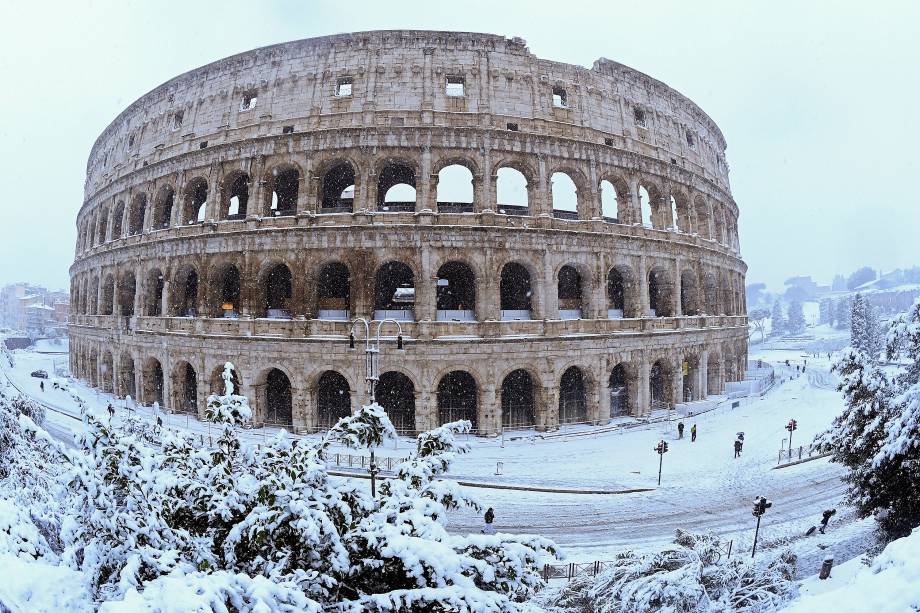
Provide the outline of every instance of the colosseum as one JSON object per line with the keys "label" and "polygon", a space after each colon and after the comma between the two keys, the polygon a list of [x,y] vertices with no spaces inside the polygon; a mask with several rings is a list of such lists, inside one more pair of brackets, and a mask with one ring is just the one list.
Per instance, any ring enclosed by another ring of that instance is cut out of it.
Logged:
{"label": "colosseum", "polygon": [[243,52],[175,77],[129,105],[100,135],[90,153],[71,281],[71,372],[101,390],[176,411],[201,412],[227,360],[254,409],[255,425],[280,424],[301,432],[322,430],[366,400],[364,318],[381,338],[376,396],[401,431],[412,432],[464,417],[484,436],[515,428],[557,429],[562,423],[602,424],[619,415],[645,416],[654,409],[717,394],[743,374],[748,350],[744,274],[737,233],[738,208],[730,192],[724,137],[712,119],[687,97],[643,73],[602,57],[589,68],[537,58],[520,38],[457,32],[381,31],[313,38]]}

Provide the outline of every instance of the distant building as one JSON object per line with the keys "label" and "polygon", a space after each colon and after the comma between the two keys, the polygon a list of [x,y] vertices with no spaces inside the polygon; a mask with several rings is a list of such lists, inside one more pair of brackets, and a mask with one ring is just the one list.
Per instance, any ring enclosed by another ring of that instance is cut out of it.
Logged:
{"label": "distant building", "polygon": [[20,282],[3,287],[0,291],[0,326],[19,331],[26,331],[43,334],[52,328],[66,328],[69,305],[69,293],[62,291],[53,291],[41,286]]}

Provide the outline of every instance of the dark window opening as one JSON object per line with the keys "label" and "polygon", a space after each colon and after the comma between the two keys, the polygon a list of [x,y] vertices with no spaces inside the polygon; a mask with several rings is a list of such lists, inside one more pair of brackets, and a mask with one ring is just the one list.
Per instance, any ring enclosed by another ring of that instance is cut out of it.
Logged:
{"label": "dark window opening", "polygon": [[353,208],[355,188],[355,170],[349,163],[345,162],[335,165],[326,172],[323,178],[322,203],[322,209],[326,209],[326,212],[352,212]]}
{"label": "dark window opening", "polygon": [[645,111],[635,106],[633,110],[635,124],[639,127],[643,128],[647,127]]}
{"label": "dark window opening", "polygon": [[392,318],[406,320],[412,320],[415,299],[414,276],[410,267],[400,262],[389,262],[380,267],[376,275],[374,314],[374,319]]}
{"label": "dark window opening", "polygon": [[512,123],[510,122],[506,124],[507,129],[510,131],[519,131],[519,127],[518,123]]}
{"label": "dark window opening", "polygon": [[206,213],[206,209],[208,194],[208,185],[204,178],[196,178],[191,181],[185,191],[185,208],[183,215],[182,223],[187,224],[191,224],[203,221]]}
{"label": "dark window opening", "polygon": [[120,314],[125,317],[132,317],[134,314],[134,306],[136,290],[136,282],[133,274],[127,273],[120,281],[118,291],[118,299],[120,310]]}
{"label": "dark window opening", "polygon": [[559,87],[554,87],[552,91],[552,97],[553,107],[558,108],[568,108],[566,89]]}
{"label": "dark window opening", "polygon": [[165,287],[163,275],[159,270],[153,270],[148,277],[148,291],[149,291],[146,311],[148,316],[158,316],[162,315],[162,304],[164,288]]}
{"label": "dark window opening", "polygon": [[294,127],[295,126],[292,125],[288,126],[283,126],[282,129],[282,134],[292,134],[294,131]]}
{"label": "dark window opening", "polygon": [[197,314],[198,289],[199,281],[197,271],[191,270],[186,275],[184,279],[180,284],[181,291],[179,293],[177,304],[177,312],[178,316],[193,317]]}
{"label": "dark window opening", "polygon": [[282,425],[292,425],[292,392],[290,382],[286,374],[278,369],[273,369],[267,374],[265,391],[266,395],[266,423]]}
{"label": "dark window opening", "polygon": [[375,389],[375,399],[384,409],[399,434],[414,434],[416,429],[415,420],[415,392],[413,383],[407,376],[399,372],[391,371],[382,374]]}
{"label": "dark window opening", "polygon": [[650,369],[649,386],[651,405],[651,409],[657,409],[664,408],[670,405],[669,393],[670,389],[667,380],[670,374],[666,366],[660,361],[656,361]]}
{"label": "dark window opening", "polygon": [[331,428],[341,419],[351,415],[351,400],[349,384],[344,376],[334,371],[326,371],[319,378],[317,390],[318,427],[325,429]]}
{"label": "dark window opening", "polygon": [[174,203],[174,191],[172,187],[166,186],[160,193],[156,205],[155,212],[154,227],[160,229],[169,227],[171,220]]}
{"label": "dark window opening", "polygon": [[286,265],[278,264],[266,276],[264,281],[265,311],[265,316],[269,318],[290,318],[290,302],[292,295],[292,275]]}
{"label": "dark window opening", "polygon": [[623,364],[618,364],[613,370],[609,378],[610,408],[610,417],[616,417],[630,414],[628,379],[626,370]]}
{"label": "dark window opening", "polygon": [[501,316],[502,320],[515,319],[531,319],[532,294],[530,273],[523,265],[516,263],[508,263],[502,268],[500,284],[500,302]]}
{"label": "dark window opening", "polygon": [[692,133],[688,131],[685,134],[688,147],[692,149],[695,148],[695,141]]}
{"label": "dark window opening", "polygon": [[182,127],[184,116],[184,111],[180,110],[175,113],[173,117],[173,129],[178,129]]}
{"label": "dark window opening", "polygon": [[199,143],[199,149],[203,149],[207,148],[208,144],[208,141],[203,141]]}
{"label": "dark window opening", "polygon": [[131,213],[129,219],[129,234],[134,235],[142,233],[146,210],[146,195],[140,194],[135,197],[131,209]]}
{"label": "dark window opening", "polygon": [[244,219],[246,217],[249,194],[249,177],[244,173],[240,173],[232,181],[227,192],[227,201],[225,207],[225,219],[230,220]]}
{"label": "dark window opening", "polygon": [[412,167],[402,164],[391,164],[384,167],[379,176],[377,200],[378,209],[385,211],[411,211],[415,209],[416,197],[416,182],[415,171]]}
{"label": "dark window opening", "polygon": [[250,110],[256,106],[257,102],[257,93],[255,90],[244,93],[242,97],[240,107],[240,111],[245,111]]}
{"label": "dark window opening", "polygon": [[587,398],[583,373],[579,368],[574,366],[567,369],[560,380],[559,401],[559,424],[583,423],[587,421]]}
{"label": "dark window opening", "polygon": [[475,278],[472,269],[466,264],[459,262],[449,262],[440,267],[437,274],[436,301],[437,319],[446,321],[457,320],[474,320],[475,298]]}
{"label": "dark window opening", "polygon": [[347,319],[350,311],[350,287],[349,270],[345,264],[337,262],[325,265],[320,271],[317,290],[318,296],[318,317],[322,319]]}
{"label": "dark window opening", "polygon": [[470,374],[464,371],[452,371],[444,376],[438,384],[437,397],[439,425],[460,420],[467,420],[471,422],[473,428],[477,428],[477,402],[478,392],[475,380]]}
{"label": "dark window opening", "polygon": [[613,318],[621,318],[625,316],[625,290],[623,278],[620,272],[615,269],[611,269],[608,274],[607,283],[608,313],[608,317]]}
{"label": "dark window opening", "polygon": [[272,172],[272,177],[271,181],[272,187],[270,214],[274,216],[287,216],[295,214],[297,204],[299,184],[299,173],[297,169],[292,168],[281,170],[275,168]]}
{"label": "dark window opening", "polygon": [[526,370],[518,369],[506,376],[502,383],[501,392],[502,426],[507,429],[532,427],[535,422],[535,413],[534,390],[532,377]]}
{"label": "dark window opening", "polygon": [[186,363],[182,373],[183,380],[182,391],[179,410],[185,412],[194,414],[197,413],[197,375],[194,369],[190,364]]}
{"label": "dark window opening", "polygon": [[577,319],[582,317],[582,283],[580,275],[574,267],[567,265],[560,268],[557,287],[560,318],[565,319]]}
{"label": "dark window opening", "polygon": [[241,283],[239,269],[234,265],[228,265],[221,271],[218,282],[218,302],[215,315],[218,317],[229,318],[234,318],[238,317],[240,305],[241,289]]}
{"label": "dark window opening", "polygon": [[604,144],[607,146],[614,146],[614,140],[611,138],[605,138],[604,140]]}

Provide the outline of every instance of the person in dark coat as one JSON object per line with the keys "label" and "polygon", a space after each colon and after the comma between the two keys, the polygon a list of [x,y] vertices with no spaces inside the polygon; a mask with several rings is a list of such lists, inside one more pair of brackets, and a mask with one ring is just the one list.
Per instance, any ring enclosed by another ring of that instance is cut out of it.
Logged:
{"label": "person in dark coat", "polygon": [[830,519],[836,512],[836,509],[829,509],[824,511],[822,515],[821,526],[818,530],[823,534],[824,534]]}
{"label": "person in dark coat", "polygon": [[691,427],[691,442],[695,442],[697,435],[697,428],[695,423]]}
{"label": "person in dark coat", "polygon": [[493,525],[494,517],[494,512],[493,508],[489,507],[486,511],[484,517],[485,523],[481,533],[488,534],[495,534],[495,529]]}
{"label": "person in dark coat", "polygon": [[43,393],[45,391],[44,384],[44,382],[42,381],[40,381],[40,389]]}
{"label": "person in dark coat", "polygon": [[684,424],[681,420],[677,425],[678,434],[678,438],[681,439],[683,438],[684,428],[685,428]]}
{"label": "person in dark coat", "polygon": [[738,458],[740,456],[742,448],[742,444],[741,440],[736,439],[734,442],[734,458]]}
{"label": "person in dark coat", "polygon": [[110,417],[110,421],[114,416],[115,412],[114,406],[110,403],[108,403],[107,407],[107,411]]}

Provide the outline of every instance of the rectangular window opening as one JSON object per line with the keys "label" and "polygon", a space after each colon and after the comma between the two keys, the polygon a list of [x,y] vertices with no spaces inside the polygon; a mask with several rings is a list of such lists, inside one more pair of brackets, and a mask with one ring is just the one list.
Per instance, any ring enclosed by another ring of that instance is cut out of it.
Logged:
{"label": "rectangular window opening", "polygon": [[614,146],[614,140],[611,138],[605,138],[604,140],[604,144],[607,146]]}
{"label": "rectangular window opening", "polygon": [[208,144],[208,141],[202,141],[199,145],[199,149],[203,149],[207,148]]}
{"label": "rectangular window opening", "polygon": [[353,87],[353,81],[352,77],[345,77],[338,79],[335,94],[338,97],[348,97],[352,95]]}
{"label": "rectangular window opening", "polygon": [[288,126],[283,126],[282,130],[282,134],[291,134],[294,132],[294,128],[293,124]]}
{"label": "rectangular window opening", "polygon": [[184,116],[184,111],[181,110],[174,113],[173,129],[177,129],[181,128],[183,122]]}
{"label": "rectangular window opening", "polygon": [[507,129],[511,131],[519,131],[519,125],[516,123],[507,123]]}
{"label": "rectangular window opening", "polygon": [[685,135],[687,144],[690,149],[694,149],[695,147],[695,143],[694,138],[691,132],[687,131]]}
{"label": "rectangular window opening", "polygon": [[567,108],[567,97],[565,89],[560,87],[554,87],[552,95],[553,102],[553,106],[557,108]]}
{"label": "rectangular window opening", "polygon": [[240,110],[243,111],[250,110],[256,106],[257,102],[257,91],[250,91],[243,94],[241,101]]}
{"label": "rectangular window opening", "polygon": [[465,96],[465,82],[463,77],[448,76],[446,80],[446,96]]}
{"label": "rectangular window opening", "polygon": [[645,128],[647,124],[646,123],[646,116],[644,110],[634,106],[634,118],[635,124],[639,127]]}
{"label": "rectangular window opening", "polygon": [[132,134],[130,136],[129,134],[128,145],[130,147],[132,147],[134,145],[135,141],[135,136],[136,135]]}

